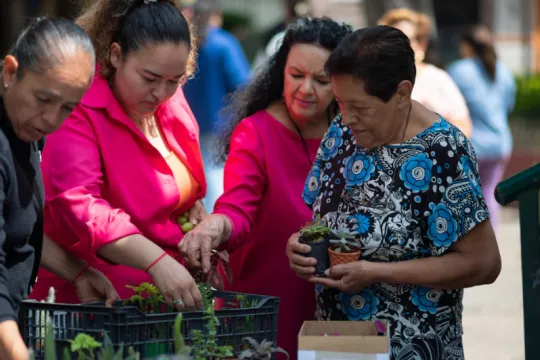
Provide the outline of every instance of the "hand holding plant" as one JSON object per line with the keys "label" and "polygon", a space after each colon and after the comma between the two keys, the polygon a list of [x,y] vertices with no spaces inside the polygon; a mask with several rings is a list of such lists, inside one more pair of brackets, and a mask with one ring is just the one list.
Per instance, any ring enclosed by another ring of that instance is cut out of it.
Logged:
{"label": "hand holding plant", "polygon": [[177,222],[180,226],[183,232],[187,233],[192,230],[208,215],[201,201],[199,199],[194,205],[191,209],[177,218]]}
{"label": "hand holding plant", "polygon": [[[168,305],[178,308],[178,310],[191,309],[203,309],[202,296],[193,278],[190,274],[187,269],[170,256],[166,256],[148,271],[153,279],[155,284],[160,291]],[[182,300],[183,304],[178,304],[174,306],[172,302]]]}
{"label": "hand holding plant", "polygon": [[373,267],[373,263],[364,260],[361,260],[345,264],[341,264],[333,266],[326,271],[326,278],[312,277],[309,281],[313,283],[320,284],[329,288],[334,288],[347,293],[355,293],[369,286],[375,282],[377,282],[377,274]]}
{"label": "hand holding plant", "polygon": [[301,254],[306,254],[311,251],[311,247],[308,245],[302,244],[299,242],[300,232],[294,234],[289,238],[286,249],[286,254],[289,260],[290,267],[300,278],[308,279],[315,275],[315,267],[317,260],[313,258],[309,258]]}
{"label": "hand holding plant", "polygon": [[190,266],[197,267],[202,267],[203,272],[206,273],[211,270],[211,262],[212,250],[217,248],[223,243],[227,241],[231,234],[232,228],[230,221],[226,216],[218,214],[212,214],[208,216],[192,230],[187,233],[179,244],[179,249],[182,254],[187,257]]}
{"label": "hand holding plant", "polygon": [[119,296],[114,287],[107,277],[99,271],[90,267],[73,283],[76,289],[77,295],[81,303],[87,303],[105,301],[106,306],[111,306],[115,301],[119,300]]}

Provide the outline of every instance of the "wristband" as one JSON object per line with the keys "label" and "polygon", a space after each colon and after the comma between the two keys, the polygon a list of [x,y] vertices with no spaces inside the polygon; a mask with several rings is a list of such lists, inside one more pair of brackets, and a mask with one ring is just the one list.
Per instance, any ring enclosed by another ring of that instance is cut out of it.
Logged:
{"label": "wristband", "polygon": [[167,255],[167,252],[165,252],[162,254],[147,267],[145,271],[146,272],[148,273],[150,269],[154,266]]}
{"label": "wristband", "polygon": [[76,281],[89,269],[90,265],[87,263],[79,273],[71,280],[71,284],[75,284]]}

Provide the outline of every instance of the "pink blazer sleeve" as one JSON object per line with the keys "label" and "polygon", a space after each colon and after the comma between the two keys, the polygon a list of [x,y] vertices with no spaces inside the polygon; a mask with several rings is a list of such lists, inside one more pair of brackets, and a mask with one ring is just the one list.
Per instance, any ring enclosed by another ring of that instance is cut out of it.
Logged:
{"label": "pink blazer sleeve", "polygon": [[[95,253],[103,246],[126,236],[141,233],[138,229],[130,220],[130,216],[120,209],[114,207],[102,198],[101,193],[104,179],[101,169],[101,158],[93,127],[80,105],[58,131],[49,137],[43,153],[42,166],[46,197],[45,216],[45,232],[62,245],[84,258],[90,253]],[[60,229],[61,233],[54,233]],[[50,168],[53,163],[55,168]]]}
{"label": "pink blazer sleeve", "polygon": [[264,144],[258,130],[251,120],[242,120],[234,131],[231,139],[230,150],[224,169],[224,193],[216,202],[214,213],[222,214],[228,217],[232,221],[233,229],[231,236],[227,244],[227,250],[233,251],[242,245],[253,226],[266,185],[267,173],[266,175]]}

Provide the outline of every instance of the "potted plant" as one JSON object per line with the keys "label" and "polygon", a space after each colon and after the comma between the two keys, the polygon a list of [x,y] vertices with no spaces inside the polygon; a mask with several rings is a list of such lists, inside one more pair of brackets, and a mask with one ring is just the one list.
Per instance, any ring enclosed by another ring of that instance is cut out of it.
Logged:
{"label": "potted plant", "polygon": [[316,271],[315,272],[316,275],[323,276],[325,271],[328,269],[329,260],[328,256],[329,242],[331,232],[327,225],[322,220],[318,219],[312,226],[304,226],[300,231],[299,242],[310,246],[311,248],[310,252],[302,255],[308,257],[312,257],[316,259],[317,263],[315,266]]}
{"label": "potted plant", "polygon": [[361,248],[361,244],[357,238],[347,232],[340,232],[336,235],[338,239],[330,239],[329,241],[330,245],[328,251],[330,261],[330,265],[333,266],[340,264],[344,264],[356,261],[359,259],[361,253],[360,248]]}
{"label": "potted plant", "polygon": [[264,340],[260,343],[251,337],[247,337],[242,340],[248,342],[249,348],[245,350],[240,353],[238,359],[241,360],[270,360],[273,353],[279,352],[285,354],[289,359],[289,353],[285,350],[279,347],[275,347],[272,341]]}

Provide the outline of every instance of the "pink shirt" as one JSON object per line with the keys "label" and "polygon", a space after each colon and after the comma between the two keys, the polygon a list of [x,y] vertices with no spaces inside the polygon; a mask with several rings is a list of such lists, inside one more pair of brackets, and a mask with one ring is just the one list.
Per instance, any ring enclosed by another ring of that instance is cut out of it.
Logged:
{"label": "pink shirt", "polygon": [[412,98],[443,117],[450,122],[457,120],[466,121],[469,117],[469,113],[466,102],[459,89],[447,72],[430,64],[423,64],[417,67],[417,73],[415,82],[412,93]]}
{"label": "pink shirt", "polygon": [[[112,264],[97,257],[97,251],[103,246],[131,234],[142,234],[162,247],[173,256],[179,256],[177,245],[184,235],[175,220],[177,215],[191,208],[196,200],[204,197],[206,186],[198,137],[198,126],[181,89],[157,110],[156,117],[168,146],[184,163],[200,186],[197,194],[184,202],[179,210],[179,190],[172,171],[165,159],[138,129],[122,108],[105,80],[97,75],[93,83],[80,104],[57,132],[48,137],[43,154],[42,167],[46,195],[45,218],[45,232],[54,240],[105,273],[115,285],[122,299],[132,295],[124,285],[151,280],[146,273],[129,267]],[[50,286],[55,286],[57,291],[57,302],[78,302],[72,286],[41,268],[32,296],[38,299],[44,298]]]}
{"label": "pink shirt", "polygon": [[313,320],[315,311],[315,298],[314,287],[308,282],[297,277],[290,268],[288,260],[285,254],[286,244],[290,236],[311,220],[312,212],[302,200],[303,187],[311,166],[309,157],[313,162],[321,139],[307,139],[309,159],[300,137],[264,111],[260,111],[241,121],[233,133],[230,151],[225,167],[224,193],[216,203],[214,212],[226,215],[233,221],[233,232],[228,244],[229,250],[234,250],[230,257],[233,274],[233,284],[226,286],[228,290],[281,297],[279,320],[278,340],[277,344],[288,351],[292,359],[296,359],[297,347],[297,335],[304,320]]}

